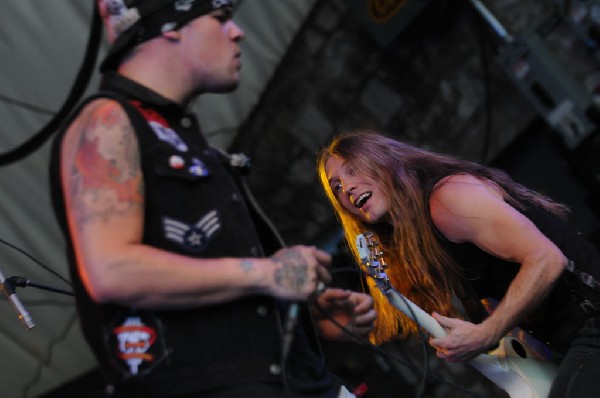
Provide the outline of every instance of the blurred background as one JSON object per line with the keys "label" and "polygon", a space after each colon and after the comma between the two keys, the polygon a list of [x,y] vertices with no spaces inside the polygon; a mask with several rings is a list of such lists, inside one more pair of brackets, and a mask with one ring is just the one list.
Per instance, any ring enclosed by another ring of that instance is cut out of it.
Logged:
{"label": "blurred background", "polygon": [[[571,223],[594,243],[600,244],[600,138],[597,131],[600,120],[600,0],[237,0],[235,18],[247,35],[242,45],[242,84],[234,94],[204,96],[193,104],[211,144],[232,152],[243,152],[253,160],[249,182],[258,201],[289,244],[310,242],[335,254],[338,284],[361,288],[357,273],[341,271],[354,268],[334,215],[319,186],[315,171],[315,154],[336,132],[360,127],[377,129],[432,149],[503,168],[518,181],[572,207]],[[97,84],[96,59],[84,54],[96,54],[88,40],[92,31],[93,0],[5,0],[0,20],[0,189],[0,271],[4,277],[21,276],[40,285],[69,290],[63,240],[51,210],[48,183],[48,141],[64,106],[77,93],[92,92]],[[81,337],[71,296],[32,286],[16,291],[38,326],[26,331],[3,296],[0,300],[0,389],[2,397],[99,396],[102,386],[94,359]],[[441,363],[419,342],[396,342],[374,349],[360,344],[322,342],[328,366],[362,397],[413,397],[424,382],[426,397],[506,396],[468,366]],[[107,51],[104,39],[100,40],[98,59]]]}

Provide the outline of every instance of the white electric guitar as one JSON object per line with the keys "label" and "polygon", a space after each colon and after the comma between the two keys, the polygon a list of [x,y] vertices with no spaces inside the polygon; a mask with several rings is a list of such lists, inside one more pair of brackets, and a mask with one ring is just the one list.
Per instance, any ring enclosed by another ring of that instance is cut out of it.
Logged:
{"label": "white electric guitar", "polygon": [[[517,328],[500,341],[498,348],[487,354],[482,354],[467,362],[502,389],[512,398],[544,398],[548,396],[551,384],[557,370],[556,364],[551,361],[551,353],[544,345],[522,330]],[[375,282],[377,287],[388,299],[393,306],[415,321],[429,333],[435,337],[443,337],[448,333],[436,320],[393,288],[385,271],[387,267],[378,246],[378,242],[374,241],[372,233],[367,233],[356,236],[356,246],[363,265],[369,275]]]}

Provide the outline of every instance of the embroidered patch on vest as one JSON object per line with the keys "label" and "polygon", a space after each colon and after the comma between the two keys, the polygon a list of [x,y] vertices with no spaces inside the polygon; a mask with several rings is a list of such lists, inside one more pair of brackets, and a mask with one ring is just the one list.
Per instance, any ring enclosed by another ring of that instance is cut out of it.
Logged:
{"label": "embroidered patch on vest", "polygon": [[124,374],[130,376],[139,376],[147,374],[163,360],[167,357],[168,351],[165,346],[164,338],[160,321],[148,313],[129,313],[116,318],[109,329],[106,338],[109,354],[115,366]]}
{"label": "embroidered patch on vest", "polygon": [[176,220],[167,217],[163,218],[163,222],[165,237],[170,240],[178,243],[190,251],[195,252],[200,252],[206,247],[212,238],[221,228],[220,219],[216,210],[212,210],[202,217],[196,224],[192,225]]}
{"label": "embroidered patch on vest", "polygon": [[136,107],[148,122],[149,125],[159,139],[168,143],[181,152],[187,152],[188,148],[184,141],[180,138],[174,130],[169,127],[169,124],[166,119],[153,109],[145,106],[140,101],[132,100],[130,103]]}
{"label": "embroidered patch on vest", "polygon": [[159,139],[168,143],[178,150],[182,152],[187,152],[188,148],[184,141],[180,138],[174,130],[159,123],[155,121],[149,121],[148,123],[156,135]]}

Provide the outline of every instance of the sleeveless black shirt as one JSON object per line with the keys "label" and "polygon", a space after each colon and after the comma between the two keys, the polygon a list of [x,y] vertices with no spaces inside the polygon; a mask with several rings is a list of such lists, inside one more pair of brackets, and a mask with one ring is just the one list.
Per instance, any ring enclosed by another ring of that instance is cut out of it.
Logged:
{"label": "sleeveless black shirt", "polygon": [[[557,246],[570,261],[568,269],[563,272],[558,281],[537,309],[518,326],[522,328],[557,352],[564,353],[568,350],[570,343],[587,318],[600,314],[600,285],[589,286],[584,283],[585,277],[600,282],[600,253],[597,247],[585,239],[566,222],[552,213],[529,204],[526,210],[518,210],[534,223],[539,230]],[[438,241],[460,268],[467,296],[462,301],[470,301],[491,298],[500,301],[507,290],[509,285],[519,270],[519,264],[501,259],[485,252],[472,243],[453,243],[446,238],[436,229]],[[481,316],[473,310],[470,314],[475,320]],[[433,184],[426,188],[431,192]]]}

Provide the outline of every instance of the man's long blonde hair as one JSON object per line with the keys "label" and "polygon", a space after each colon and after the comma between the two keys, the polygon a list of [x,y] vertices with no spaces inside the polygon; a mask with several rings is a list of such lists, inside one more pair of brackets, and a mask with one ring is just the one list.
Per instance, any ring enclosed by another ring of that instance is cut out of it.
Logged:
{"label": "man's long blonde hair", "polygon": [[[453,295],[461,297],[460,268],[441,246],[439,233],[434,226],[429,214],[429,196],[436,183],[446,176],[456,174],[470,174],[493,183],[503,191],[507,202],[518,209],[524,209],[529,205],[539,206],[561,216],[566,215],[568,208],[515,182],[505,173],[499,170],[419,148],[380,133],[369,130],[351,130],[335,137],[330,144],[320,151],[317,162],[319,177],[325,191],[335,210],[344,230],[346,239],[356,259],[360,261],[355,246],[355,239],[358,234],[371,231],[378,242],[388,265],[387,274],[394,288],[403,294],[428,313],[435,311],[444,315],[459,316],[451,304]],[[357,172],[366,174],[376,182],[386,197],[392,224],[367,224],[358,219],[342,207],[329,186],[325,165],[328,159],[333,156],[348,161]],[[417,334],[417,325],[392,306],[371,279],[367,277],[367,283],[375,304],[378,316],[371,338],[373,342],[378,344],[397,337],[404,337]]]}

